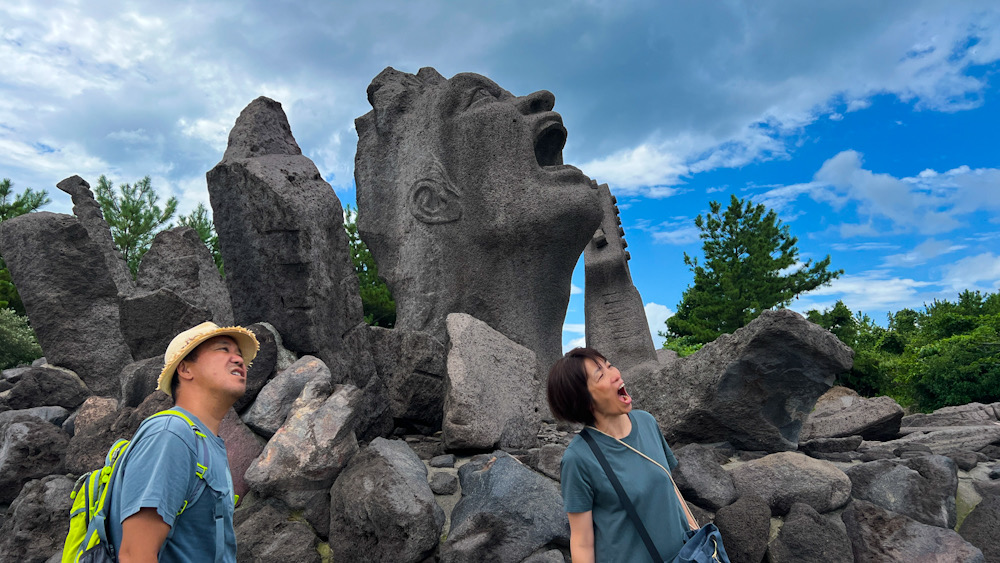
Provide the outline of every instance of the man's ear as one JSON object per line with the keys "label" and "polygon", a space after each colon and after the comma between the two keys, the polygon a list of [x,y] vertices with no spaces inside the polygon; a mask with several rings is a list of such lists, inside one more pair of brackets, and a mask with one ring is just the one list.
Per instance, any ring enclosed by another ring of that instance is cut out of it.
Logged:
{"label": "man's ear", "polygon": [[461,198],[443,179],[434,177],[425,177],[416,181],[411,187],[408,194],[407,205],[412,215],[421,222],[429,224],[438,224],[451,222],[460,219],[462,215]]}
{"label": "man's ear", "polygon": [[186,380],[190,380],[193,379],[189,363],[185,360],[180,361],[175,370],[175,377]]}

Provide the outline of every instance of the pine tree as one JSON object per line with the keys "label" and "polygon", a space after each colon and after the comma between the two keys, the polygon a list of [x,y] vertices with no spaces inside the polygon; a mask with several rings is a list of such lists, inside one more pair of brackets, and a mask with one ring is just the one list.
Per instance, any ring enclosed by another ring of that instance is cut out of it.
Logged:
{"label": "pine tree", "polygon": [[101,208],[105,220],[109,225],[114,242],[126,261],[134,279],[136,275],[141,258],[149,248],[156,233],[172,226],[168,223],[176,211],[177,200],[174,196],[167,200],[165,208],[161,210],[157,204],[159,198],[151,185],[151,178],[147,176],[134,184],[120,183],[117,194],[112,184],[103,174],[98,179],[95,196]]}
{"label": "pine tree", "polygon": [[368,324],[389,328],[393,327],[396,319],[396,304],[385,282],[379,278],[377,266],[369,250],[360,237],[357,226],[357,211],[346,205],[344,227],[347,232],[350,252],[354,267],[359,280],[359,286],[365,320]]}
{"label": "pine tree", "polygon": [[676,314],[668,319],[668,339],[677,338],[686,343],[708,343],[724,333],[731,333],[750,322],[766,310],[787,305],[797,296],[826,284],[842,274],[843,270],[829,271],[830,256],[814,264],[811,259],[802,265],[798,261],[797,238],[791,236],[787,225],[783,225],[773,210],[732,196],[729,206],[723,211],[719,202],[710,201],[710,212],[695,219],[703,244],[704,262],[685,254],[684,261],[694,274],[693,284],[684,292]]}

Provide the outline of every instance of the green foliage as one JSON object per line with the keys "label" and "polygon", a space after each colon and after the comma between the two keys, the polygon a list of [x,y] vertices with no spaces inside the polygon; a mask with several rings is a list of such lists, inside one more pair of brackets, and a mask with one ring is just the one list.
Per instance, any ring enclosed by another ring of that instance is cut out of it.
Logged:
{"label": "green foliage", "polygon": [[353,264],[358,278],[365,319],[368,324],[390,328],[394,326],[396,318],[396,304],[385,282],[379,278],[377,266],[369,250],[360,237],[357,226],[357,211],[346,205],[344,227],[348,235],[349,247]]}
{"label": "green foliage", "polygon": [[[0,182],[0,222],[37,210],[51,201],[44,190],[37,192],[28,187],[19,194],[14,194],[12,181],[8,178],[3,178]],[[24,306],[10,276],[2,257],[0,257],[0,309],[10,307],[21,316],[25,314]]]}
{"label": "green foliage", "polygon": [[931,410],[951,405],[959,405],[971,402],[991,403],[1000,399],[1000,339],[995,329],[990,326],[979,326],[964,334],[959,334],[941,339],[937,342],[922,347],[916,352],[920,359],[913,374],[913,382],[915,398],[922,409]]}
{"label": "green foliage", "polygon": [[723,211],[719,202],[710,202],[711,212],[695,219],[703,244],[704,262],[685,254],[684,261],[694,274],[693,284],[685,291],[674,315],[667,320],[668,338],[689,338],[691,342],[708,343],[723,333],[731,333],[753,320],[765,310],[785,306],[801,294],[829,283],[844,271],[829,271],[830,257],[813,264],[812,260],[798,264],[797,238],[790,235],[788,226],[782,224],[773,210],[732,196],[729,206]]}
{"label": "green foliage", "polygon": [[664,332],[660,330],[659,335],[667,339],[664,343],[663,348],[677,352],[679,357],[686,357],[692,355],[703,347],[703,343],[693,341],[692,337],[684,337],[668,338]]}
{"label": "green foliage", "polygon": [[881,328],[860,312],[852,316],[853,330],[837,330],[849,323],[834,324],[834,319],[844,320],[844,312],[849,310],[840,301],[831,309],[823,312],[809,311],[808,318],[833,332],[855,350],[854,365],[850,373],[842,375],[838,383],[852,388],[866,396],[889,395],[902,404],[924,411],[972,402],[992,403],[1000,399],[1000,292],[989,294],[967,290],[958,295],[958,301],[936,300],[919,311],[904,309],[889,315],[887,328]]}
{"label": "green foliage", "polygon": [[219,245],[218,237],[212,219],[208,216],[208,212],[206,207],[203,203],[199,203],[197,207],[188,215],[179,217],[178,221],[180,225],[187,226],[195,229],[203,243],[207,246],[220,273],[224,277],[223,263]]}
{"label": "green foliage", "polygon": [[28,319],[8,308],[0,308],[0,369],[5,369],[28,363],[42,356],[42,350],[38,344],[34,334],[28,323]]}
{"label": "green foliage", "polygon": [[101,208],[105,220],[109,225],[114,242],[126,261],[134,279],[136,275],[141,258],[148,249],[155,235],[159,230],[170,228],[169,221],[176,211],[177,200],[174,196],[167,200],[165,208],[161,210],[157,203],[159,199],[151,184],[151,178],[147,176],[134,184],[122,183],[116,193],[112,184],[105,176],[101,175],[96,186],[95,197]]}

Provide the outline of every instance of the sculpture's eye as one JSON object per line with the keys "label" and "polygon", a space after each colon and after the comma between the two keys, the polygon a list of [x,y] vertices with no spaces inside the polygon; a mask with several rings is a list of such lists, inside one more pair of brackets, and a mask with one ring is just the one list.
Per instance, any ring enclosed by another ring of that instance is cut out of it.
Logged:
{"label": "sculpture's eye", "polygon": [[468,99],[468,103],[466,107],[469,108],[486,103],[489,103],[496,100],[496,97],[488,90],[484,87],[480,87],[473,90]]}

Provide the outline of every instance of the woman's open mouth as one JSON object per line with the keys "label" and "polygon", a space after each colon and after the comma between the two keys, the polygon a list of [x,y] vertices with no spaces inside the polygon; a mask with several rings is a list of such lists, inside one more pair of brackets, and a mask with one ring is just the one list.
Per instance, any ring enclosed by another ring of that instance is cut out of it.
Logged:
{"label": "woman's open mouth", "polygon": [[628,393],[625,388],[625,384],[623,382],[618,389],[617,392],[619,400],[626,404],[630,404],[632,401],[632,399]]}

